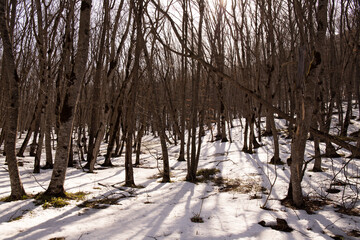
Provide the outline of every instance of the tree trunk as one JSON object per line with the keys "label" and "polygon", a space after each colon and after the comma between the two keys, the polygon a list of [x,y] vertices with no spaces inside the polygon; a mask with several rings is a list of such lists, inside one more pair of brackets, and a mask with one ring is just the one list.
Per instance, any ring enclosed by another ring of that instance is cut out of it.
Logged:
{"label": "tree trunk", "polygon": [[[180,152],[179,154],[178,161],[186,161],[185,156],[185,134],[186,128],[185,124],[186,112],[186,88],[187,82],[188,66],[187,59],[184,55],[181,58],[181,104],[180,123],[180,127],[181,129],[179,134],[180,140]],[[182,8],[183,8],[182,31],[182,36],[184,40],[185,44],[187,44],[188,34],[188,2],[187,0],[183,0]],[[186,48],[183,44],[182,49],[182,54],[186,54]]]}
{"label": "tree trunk", "polygon": [[[3,47],[3,54],[6,67],[6,76],[3,76],[3,81],[6,81],[8,87],[7,106],[7,119],[5,127],[6,131],[5,138],[5,145],[6,159],[8,166],[11,189],[10,199],[17,200],[21,199],[26,194],[21,181],[17,163],[15,148],[16,146],[16,140],[19,109],[19,86],[20,80],[16,70],[15,61],[13,53],[13,49],[10,32],[6,24],[7,20],[5,16],[6,0],[0,0],[0,29]],[[11,7],[16,8],[16,0]]]}
{"label": "tree trunk", "polygon": [[82,79],[84,78],[88,55],[90,31],[90,23],[92,0],[82,0],[81,2],[79,34],[78,43],[78,50],[75,59],[74,72],[73,70],[70,79],[67,79],[67,91],[65,95],[64,103],[60,115],[60,126],[58,132],[58,140],[53,172],[49,186],[45,193],[52,196],[61,196],[65,195],[64,185],[70,149],[70,144],[73,127],[73,122],[78,102]]}
{"label": "tree trunk", "polygon": [[43,146],[45,131],[45,121],[44,116],[41,116],[41,127],[39,135],[39,138],[37,146],[36,155],[35,153],[34,168],[33,173],[40,173],[40,167],[41,155]]}
{"label": "tree trunk", "polygon": [[[192,96],[191,115],[190,119],[191,123],[191,149],[190,168],[188,168],[186,179],[187,181],[194,182],[196,181],[196,176],[198,161],[196,154],[196,129],[198,125],[198,110],[199,88],[202,69],[199,61],[196,68],[196,76],[193,76],[192,87]],[[199,6],[199,11],[200,15],[199,24],[198,42],[197,45],[198,53],[201,57],[202,53],[202,29],[204,13],[204,2],[205,1],[201,0],[198,2]]]}

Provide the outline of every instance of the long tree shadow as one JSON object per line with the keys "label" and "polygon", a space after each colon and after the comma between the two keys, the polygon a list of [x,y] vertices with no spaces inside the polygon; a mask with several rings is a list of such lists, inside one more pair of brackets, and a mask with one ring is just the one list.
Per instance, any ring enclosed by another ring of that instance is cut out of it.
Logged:
{"label": "long tree shadow", "polygon": [[[3,222],[8,222],[16,219],[22,216],[27,212],[34,210],[36,207],[33,202],[32,200],[24,200],[26,201],[6,202],[0,202],[0,208],[4,210],[3,211],[0,217],[0,223]],[[6,209],[3,208],[6,207]]]}
{"label": "long tree shadow", "polygon": [[68,210],[60,215],[43,222],[25,230],[15,235],[8,238],[4,238],[4,240],[10,240],[22,238],[25,239],[40,239],[58,231],[60,227],[62,228],[66,225],[64,224],[70,225],[82,218],[78,215],[74,215],[74,212],[76,212],[80,209],[77,207],[72,207],[72,208]]}

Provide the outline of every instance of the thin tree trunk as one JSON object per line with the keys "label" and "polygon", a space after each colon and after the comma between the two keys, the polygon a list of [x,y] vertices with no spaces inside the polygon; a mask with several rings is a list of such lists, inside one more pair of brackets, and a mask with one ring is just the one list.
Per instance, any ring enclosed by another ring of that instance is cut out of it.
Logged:
{"label": "thin tree trunk", "polygon": [[[186,180],[192,182],[196,182],[196,175],[198,163],[198,159],[196,157],[196,129],[198,125],[197,114],[198,116],[198,109],[199,89],[201,74],[201,65],[198,61],[196,69],[196,75],[193,80],[192,87],[192,95],[191,118],[191,149],[190,168],[187,172]],[[199,24],[198,42],[197,47],[199,56],[202,56],[202,29],[204,13],[204,2],[205,1],[201,0],[198,2],[199,6],[199,11],[200,15]]]}
{"label": "thin tree trunk", "polygon": [[39,135],[39,141],[38,139],[37,149],[34,162],[34,168],[33,173],[40,173],[40,167],[41,155],[43,146],[45,131],[45,121],[44,117],[46,116],[42,116],[41,123],[41,127]]}
{"label": "thin tree trunk", "polygon": [[[179,134],[180,140],[180,151],[178,159],[178,161],[186,161],[185,156],[185,134],[186,128],[185,124],[186,112],[186,88],[187,82],[188,66],[187,59],[184,55],[181,58],[181,108],[180,123],[180,127],[181,129]],[[183,10],[182,31],[182,36],[186,44],[188,37],[188,2],[187,0],[183,0],[183,4],[182,6]],[[186,52],[186,47],[182,45],[182,53],[185,54]]]}

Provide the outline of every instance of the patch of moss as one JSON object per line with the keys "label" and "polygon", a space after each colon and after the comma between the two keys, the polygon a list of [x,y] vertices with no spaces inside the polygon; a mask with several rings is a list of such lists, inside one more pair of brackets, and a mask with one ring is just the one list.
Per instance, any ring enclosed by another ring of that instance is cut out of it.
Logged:
{"label": "patch of moss", "polygon": [[11,222],[19,220],[23,218],[23,215],[21,215],[19,216],[11,219],[7,222]]}
{"label": "patch of moss", "polygon": [[0,202],[8,202],[9,197],[2,197],[4,198],[0,198]]}
{"label": "patch of moss", "polygon": [[43,205],[41,206],[45,209],[52,207],[59,208],[65,207],[63,206],[69,205],[69,200],[75,200],[79,201],[85,199],[85,197],[88,193],[79,191],[81,192],[71,193],[65,193],[65,197],[56,197],[48,195],[41,193],[35,196],[35,204],[38,205]]}
{"label": "patch of moss", "polygon": [[69,205],[69,202],[64,199],[65,198],[57,197],[52,197],[49,201],[45,200],[42,204],[43,209],[46,209],[51,207],[60,208],[65,207],[63,206]]}
{"label": "patch of moss", "polygon": [[78,191],[80,192],[70,193],[66,193],[66,196],[71,200],[78,200],[76,201],[84,200],[87,194],[88,196],[88,193],[86,192]]}
{"label": "patch of moss", "polygon": [[20,198],[22,199],[15,199],[12,197],[11,196],[0,198],[0,202],[9,202],[13,201],[24,200],[29,199],[33,197],[32,195],[24,195]]}

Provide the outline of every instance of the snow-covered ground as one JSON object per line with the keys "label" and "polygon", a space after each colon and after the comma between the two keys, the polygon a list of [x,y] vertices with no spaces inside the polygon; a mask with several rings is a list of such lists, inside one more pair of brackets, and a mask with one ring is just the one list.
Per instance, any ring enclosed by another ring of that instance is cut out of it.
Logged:
{"label": "snow-covered ground", "polygon": [[[347,205],[355,202],[355,209],[360,210],[360,205],[357,196],[360,190],[360,160],[345,158],[323,158],[324,172],[316,173],[311,171],[313,162],[309,164],[303,180],[304,195],[313,200],[327,200],[328,204],[310,214],[303,210],[297,210],[283,206],[280,202],[286,195],[289,182],[290,171],[288,165],[276,166],[268,164],[273,153],[271,137],[262,137],[264,146],[256,150],[256,154],[248,154],[241,151],[243,146],[240,122],[236,122],[232,132],[233,143],[210,142],[210,132],[203,138],[199,169],[216,168],[220,170],[214,178],[218,180],[195,184],[184,181],[186,174],[186,162],[177,162],[179,146],[169,146],[172,183],[161,183],[161,178],[156,178],[162,163],[157,157],[162,156],[158,139],[151,136],[144,137],[143,150],[140,167],[134,169],[135,183],[144,188],[126,188],[122,186],[125,177],[123,157],[113,159],[114,168],[101,168],[99,164],[95,174],[84,173],[81,168],[69,168],[65,184],[66,191],[71,192],[85,191],[89,193],[85,199],[115,199],[112,204],[100,204],[90,207],[78,207],[83,201],[70,201],[70,205],[60,208],[49,208],[45,209],[41,206],[36,206],[33,199],[11,202],[0,202],[0,239],[47,239],[56,238],[75,239],[243,239],[331,239],[336,236],[342,236],[346,239],[356,239],[352,236],[360,233],[360,217],[347,215],[337,212],[337,205]],[[18,158],[24,165],[20,166],[21,176],[27,194],[37,194],[47,188],[52,170],[41,170],[40,174],[32,174],[33,157]],[[10,185],[5,158],[0,156],[0,198],[10,195]],[[285,219],[294,232],[284,232],[261,226],[260,221],[275,225],[277,218]],[[285,163],[290,154],[290,140],[284,138],[282,133],[280,140],[281,158]],[[334,186],[341,191],[333,195],[326,191],[335,180],[346,184],[342,186]],[[309,160],[313,154],[313,144],[309,140],[306,155]],[[352,120],[350,132],[360,129],[359,121]],[[225,184],[218,183],[222,177],[224,183],[236,183],[240,186],[227,189]],[[191,222],[192,217],[200,217],[203,223]],[[285,129],[283,122],[277,121],[278,129]],[[270,210],[261,208],[271,193],[265,207]],[[347,151],[339,150],[346,156],[351,155]],[[102,145],[102,155],[106,149],[106,145]],[[275,180],[275,185],[270,192],[271,185]],[[102,163],[102,156],[97,159]]]}

